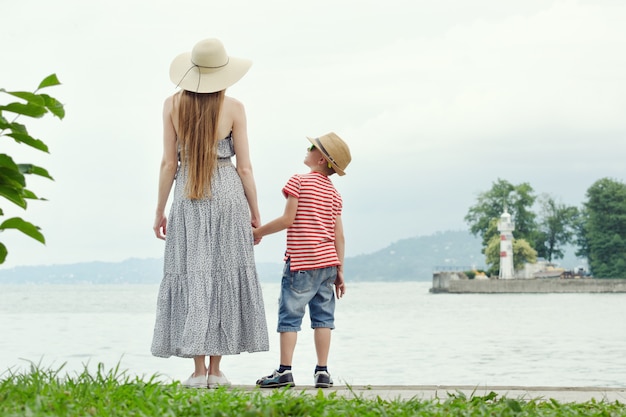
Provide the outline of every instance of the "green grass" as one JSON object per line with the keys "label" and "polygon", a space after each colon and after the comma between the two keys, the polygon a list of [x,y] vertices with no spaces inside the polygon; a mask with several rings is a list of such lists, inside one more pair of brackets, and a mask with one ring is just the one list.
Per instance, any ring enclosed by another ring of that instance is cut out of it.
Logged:
{"label": "green grass", "polygon": [[561,403],[554,400],[528,400],[500,397],[494,393],[483,396],[468,396],[458,393],[431,400],[410,399],[402,400],[366,399],[360,396],[347,399],[331,391],[298,392],[297,388],[268,391],[219,388],[215,390],[187,389],[177,383],[163,384],[156,375],[146,380],[137,377],[131,378],[117,367],[108,371],[100,364],[95,372],[90,373],[86,368],[82,373],[72,376],[61,374],[62,369],[42,369],[34,364],[28,373],[12,373],[8,371],[0,376],[0,416],[207,416],[464,416],[626,416],[626,404],[618,402]]}

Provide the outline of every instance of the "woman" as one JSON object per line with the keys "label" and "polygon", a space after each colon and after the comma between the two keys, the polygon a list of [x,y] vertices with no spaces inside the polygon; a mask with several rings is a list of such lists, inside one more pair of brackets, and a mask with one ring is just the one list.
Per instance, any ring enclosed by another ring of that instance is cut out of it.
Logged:
{"label": "woman", "polygon": [[[243,352],[268,351],[269,347],[263,299],[254,261],[252,226],[258,227],[261,223],[249,152],[245,110],[241,103],[225,94],[225,89],[242,78],[251,66],[251,61],[228,56],[221,42],[216,39],[206,39],[196,44],[191,53],[182,53],[174,59],[170,68],[170,78],[182,90],[165,100],[163,114],[164,139],[154,231],[157,237],[165,240],[164,273],[158,296],[156,321],[151,352],[158,357],[176,356],[194,358],[194,373],[182,384],[191,387],[214,387],[231,384],[220,369],[221,356]],[[168,219],[165,214],[165,207],[174,181],[174,193]],[[236,166],[230,161],[236,154]],[[206,368],[206,355],[210,358]]]}

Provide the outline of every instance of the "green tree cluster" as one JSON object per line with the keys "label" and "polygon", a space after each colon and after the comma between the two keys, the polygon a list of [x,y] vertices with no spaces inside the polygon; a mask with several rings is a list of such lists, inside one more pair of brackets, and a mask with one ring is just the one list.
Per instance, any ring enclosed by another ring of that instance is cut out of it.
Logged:
{"label": "green tree cluster", "polygon": [[605,278],[626,278],[626,184],[613,179],[604,178],[595,182],[586,192],[587,200],[583,206],[577,230],[578,256],[587,257],[592,274],[595,276]]}
{"label": "green tree cluster", "polygon": [[[515,268],[520,268],[524,262],[533,262],[539,256],[551,261],[564,257],[563,247],[568,244],[575,244],[577,248],[576,255],[587,259],[592,275],[601,278],[626,278],[626,184],[615,179],[603,178],[594,183],[587,191],[585,200],[581,209],[558,202],[550,195],[536,196],[531,186],[527,183],[516,185],[502,179],[497,180],[489,191],[479,194],[476,204],[469,209],[465,219],[469,225],[471,234],[482,237],[483,249],[490,274],[497,274],[499,270],[499,240],[497,228],[498,219],[506,207],[515,222],[513,247]],[[539,208],[538,215],[532,210],[536,202]]]}
{"label": "green tree cluster", "polygon": [[[25,125],[15,122],[21,116],[36,118],[40,118],[49,113],[61,119],[65,116],[64,106],[56,99],[47,94],[38,93],[42,89],[60,84],[56,75],[52,74],[44,79],[34,92],[18,91],[10,91],[0,88],[0,92],[20,100],[0,105],[0,138],[12,138],[15,142],[23,144],[43,152],[49,153],[47,145],[42,141],[31,136]],[[26,175],[35,175],[49,179],[53,179],[46,169],[29,163],[16,163],[11,156],[5,153],[0,153],[0,196],[12,203],[26,210],[28,200],[44,200],[27,188]],[[9,229],[15,229],[40,242],[45,244],[45,238],[38,227],[19,217],[13,217],[0,222],[0,232]],[[9,249],[0,241],[0,264],[5,262]],[[0,217],[5,216],[3,211],[0,207]]]}
{"label": "green tree cluster", "polygon": [[485,261],[488,267],[487,274],[494,275],[499,275],[500,238],[497,225],[501,215],[506,210],[515,221],[515,228],[513,246],[514,268],[518,269],[526,262],[535,262],[538,254],[534,248],[538,237],[536,215],[531,209],[537,198],[530,184],[526,183],[515,185],[503,179],[499,179],[493,183],[491,190],[479,194],[476,204],[470,208],[464,220],[470,225],[470,233],[482,238],[483,247],[482,252],[485,256]]}
{"label": "green tree cluster", "polygon": [[539,198],[540,210],[539,221],[537,225],[538,230],[537,235],[537,241],[540,246],[539,253],[550,262],[554,259],[562,259],[564,255],[563,249],[563,245],[574,242],[579,218],[579,210],[575,207],[566,205],[557,201],[552,197],[548,195],[544,195]]}
{"label": "green tree cluster", "polygon": [[497,223],[501,215],[506,209],[515,221],[515,236],[519,239],[525,239],[533,246],[536,231],[535,222],[536,215],[530,210],[536,199],[532,187],[527,183],[514,185],[503,179],[498,179],[489,191],[480,193],[476,204],[470,208],[464,220],[470,225],[470,231],[473,235],[482,237],[484,249],[488,246],[494,236],[498,236]]}

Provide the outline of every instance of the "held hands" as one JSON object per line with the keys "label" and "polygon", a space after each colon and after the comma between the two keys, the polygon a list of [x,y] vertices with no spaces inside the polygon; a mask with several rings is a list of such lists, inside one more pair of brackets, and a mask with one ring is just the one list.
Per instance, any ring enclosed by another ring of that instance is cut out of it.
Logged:
{"label": "held hands", "polygon": [[261,242],[262,238],[259,234],[258,232],[258,228],[255,228],[253,225],[253,231],[254,245],[257,245]]}
{"label": "held hands", "polygon": [[335,287],[336,295],[338,299],[342,298],[346,291],[346,288],[343,276],[343,271],[338,269],[337,274],[337,276],[335,282],[334,281]]}
{"label": "held hands", "polygon": [[251,224],[253,229],[254,245],[256,245],[260,243],[262,238],[257,231],[261,224],[259,220],[253,218],[252,220],[251,218]]}

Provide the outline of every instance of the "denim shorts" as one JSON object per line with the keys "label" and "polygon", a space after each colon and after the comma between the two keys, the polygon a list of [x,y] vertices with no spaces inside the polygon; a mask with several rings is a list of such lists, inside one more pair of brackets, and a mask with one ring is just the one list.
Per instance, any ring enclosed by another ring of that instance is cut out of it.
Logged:
{"label": "denim shorts", "polygon": [[327,328],[334,329],[335,297],[333,287],[337,274],[337,267],[331,267],[299,271],[290,271],[290,261],[287,259],[283,272],[281,291],[279,302],[278,321],[277,332],[289,332],[300,331],[303,317],[305,313],[305,308],[308,304],[311,324],[311,328]]}

